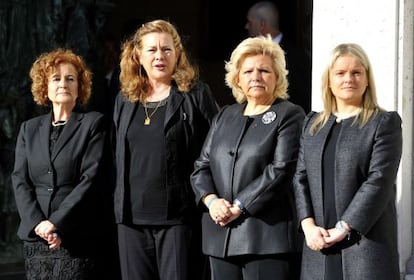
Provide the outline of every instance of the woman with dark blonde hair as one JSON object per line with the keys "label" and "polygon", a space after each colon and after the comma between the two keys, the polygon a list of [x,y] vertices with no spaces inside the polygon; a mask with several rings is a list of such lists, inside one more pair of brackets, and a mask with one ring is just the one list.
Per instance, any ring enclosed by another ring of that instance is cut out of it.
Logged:
{"label": "woman with dark blonde hair", "polygon": [[97,239],[99,217],[97,179],[104,148],[105,128],[102,114],[95,112],[83,113],[79,107],[87,102],[91,94],[91,73],[81,58],[70,50],[58,49],[39,56],[32,66],[30,73],[34,101],[41,106],[51,107],[50,113],[36,117],[22,123],[16,144],[14,169],[11,177],[13,184],[17,208],[21,218],[18,235],[24,242],[24,254],[27,279],[96,279]]}
{"label": "woman with dark blonde hair", "polygon": [[396,192],[395,182],[402,153],[402,136],[401,119],[398,112],[381,109],[377,102],[373,71],[367,55],[360,45],[352,43],[337,45],[333,50],[322,77],[322,98],[324,107],[321,112],[312,112],[306,117],[302,133],[298,162],[294,181],[298,218],[306,240],[303,250],[301,279],[350,279],[354,280],[377,279],[400,279],[397,239]]}
{"label": "woman with dark blonde hair", "polygon": [[166,279],[171,280],[202,279],[201,255],[199,229],[199,221],[189,180],[193,167],[193,163],[199,152],[213,117],[217,111],[217,105],[213,99],[208,85],[198,80],[197,70],[189,61],[176,28],[170,23],[164,20],[155,20],[143,24],[122,46],[120,79],[122,92],[117,97],[114,110],[114,130],[116,166],[115,216],[118,227],[118,235],[121,270],[123,279]]}

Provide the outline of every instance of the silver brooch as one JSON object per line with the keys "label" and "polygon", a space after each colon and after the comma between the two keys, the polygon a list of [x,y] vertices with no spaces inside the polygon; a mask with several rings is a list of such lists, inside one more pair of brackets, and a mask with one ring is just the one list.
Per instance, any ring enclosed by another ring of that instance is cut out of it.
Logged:
{"label": "silver brooch", "polygon": [[273,111],[268,111],[270,112],[266,112],[262,117],[262,122],[265,124],[269,124],[275,120],[276,118],[276,113]]}

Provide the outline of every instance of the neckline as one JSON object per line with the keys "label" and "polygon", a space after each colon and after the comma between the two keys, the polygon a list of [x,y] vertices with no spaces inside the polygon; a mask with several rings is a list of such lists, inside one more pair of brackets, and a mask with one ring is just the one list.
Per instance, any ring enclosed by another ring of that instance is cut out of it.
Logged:
{"label": "neckline", "polygon": [[149,108],[154,109],[152,108],[160,107],[164,106],[167,102],[169,96],[168,96],[163,99],[159,101],[143,101],[142,104],[144,108]]}
{"label": "neckline", "polygon": [[56,127],[65,125],[68,121],[66,120],[57,120],[59,121],[55,121],[53,122],[52,120],[52,126]]}
{"label": "neckline", "polygon": [[359,108],[351,112],[347,113],[345,113],[333,112],[333,114],[336,118],[336,122],[339,123],[343,121],[344,120],[354,117],[358,115],[362,112],[362,108]]}

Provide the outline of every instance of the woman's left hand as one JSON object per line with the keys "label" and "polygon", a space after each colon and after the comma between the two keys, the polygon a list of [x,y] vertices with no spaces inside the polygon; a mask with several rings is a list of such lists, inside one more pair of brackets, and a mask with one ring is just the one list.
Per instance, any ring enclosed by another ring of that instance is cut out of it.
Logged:
{"label": "woman's left hand", "polygon": [[232,205],[229,209],[231,213],[232,214],[224,219],[221,219],[221,221],[217,222],[220,226],[224,227],[225,226],[231,222],[237,219],[242,213],[242,212],[238,206]]}
{"label": "woman's left hand", "polygon": [[60,236],[56,233],[57,229],[49,220],[44,220],[37,225],[34,230],[37,235],[48,242],[50,250],[51,249],[56,249],[60,246],[61,242],[61,240]]}

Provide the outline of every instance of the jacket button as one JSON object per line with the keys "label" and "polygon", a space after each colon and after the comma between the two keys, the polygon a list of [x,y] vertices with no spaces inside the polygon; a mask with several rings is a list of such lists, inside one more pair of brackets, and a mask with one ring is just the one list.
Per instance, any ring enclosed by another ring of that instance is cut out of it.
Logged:
{"label": "jacket button", "polygon": [[50,174],[52,174],[52,170],[50,169],[48,169],[47,173]]}
{"label": "jacket button", "polygon": [[229,155],[232,156],[236,155],[235,154],[235,152],[233,151],[229,151]]}
{"label": "jacket button", "polygon": [[54,191],[53,190],[53,188],[48,188],[47,190],[50,192]]}

